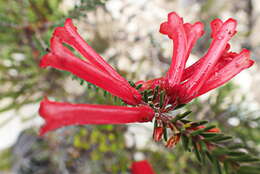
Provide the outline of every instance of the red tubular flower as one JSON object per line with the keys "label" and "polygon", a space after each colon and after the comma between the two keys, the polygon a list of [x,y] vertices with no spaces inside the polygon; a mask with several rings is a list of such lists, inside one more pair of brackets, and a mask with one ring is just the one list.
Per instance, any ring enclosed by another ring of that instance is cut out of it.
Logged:
{"label": "red tubular flower", "polygon": [[173,40],[174,46],[172,61],[172,63],[166,76],[167,76],[167,81],[170,87],[172,88],[176,85],[180,83],[182,74],[185,67],[185,64],[186,60],[185,60],[187,49],[188,49],[187,44],[187,38],[184,27],[183,20],[183,19],[178,16],[175,12],[173,12],[168,15],[168,22],[162,23],[160,28],[160,32],[164,34],[166,34]]}
{"label": "red tubular flower", "polygon": [[[223,23],[220,19],[216,19],[211,22],[211,36],[213,40],[207,53],[195,63],[189,67],[185,69],[184,68],[189,55],[196,41],[204,34],[203,23],[197,22],[195,24],[183,23],[182,19],[175,13],[170,13],[168,17],[168,21],[161,24],[160,32],[169,36],[169,38],[173,40],[174,44],[173,60],[165,79],[163,78],[159,78],[142,83],[147,89],[152,88],[158,84],[164,84],[164,81],[169,81],[168,85],[164,86],[170,96],[172,103],[176,102],[180,104],[186,103],[190,101],[194,98],[224,84],[236,75],[243,70],[252,66],[255,61],[250,60],[249,51],[244,49],[241,53],[228,52],[230,45],[228,42],[236,32],[236,28],[237,22],[233,19],[229,19]],[[157,83],[159,79],[161,82]]]}
{"label": "red tubular flower", "polygon": [[250,52],[247,50],[245,49],[242,51],[229,62],[226,63],[223,67],[218,69],[214,72],[213,72],[205,83],[201,88],[197,96],[201,95],[207,92],[212,89],[213,89],[222,85],[228,81],[243,70],[248,68],[252,66],[254,62],[253,60],[250,60]]}
{"label": "red tubular flower", "polygon": [[88,62],[82,60],[76,57],[69,49],[62,45],[60,38],[53,36],[51,40],[51,52],[45,55],[40,62],[40,66],[44,68],[44,67],[51,66],[58,69],[68,71],[81,78],[102,88],[108,91],[112,94],[119,97],[128,103],[135,105],[141,103],[141,96],[138,91],[133,88],[126,82],[120,81],[111,76],[107,73],[95,66]]}
{"label": "red tubular flower", "polygon": [[185,58],[186,62],[190,54],[192,49],[194,46],[196,42],[204,33],[204,27],[203,23],[199,22],[196,22],[196,23],[192,25],[193,24],[185,23],[184,25],[185,31],[187,38],[187,50]]}
{"label": "red tubular flower", "polygon": [[[120,81],[124,82],[126,86],[130,87],[126,80],[115,71],[109,64],[86,43],[82,37],[78,34],[77,29],[73,24],[71,19],[69,17],[65,22],[64,27],[57,27],[54,32],[53,35],[60,38],[62,42],[64,42],[71,46],[77,50],[89,61],[95,66],[107,73],[111,76]],[[136,94],[138,95],[139,94],[136,90]]]}
{"label": "red tubular flower", "polygon": [[187,98],[193,98],[198,92],[202,86],[208,78],[208,77],[214,68],[214,67],[221,56],[227,45],[227,43],[235,33],[236,24],[236,20],[230,19],[223,24],[217,33],[212,42],[208,51],[204,57],[203,63],[199,66],[199,68],[195,70],[193,75],[190,78],[190,79],[185,82],[181,85],[181,93],[184,94],[182,100],[182,101],[186,102]]}
{"label": "red tubular flower", "polygon": [[189,56],[192,49],[196,42],[204,33],[204,27],[202,23],[201,22],[197,22],[193,25],[188,23],[183,24],[183,19],[178,16],[175,12],[168,14],[168,22],[161,23],[160,32],[167,35],[173,40],[174,44],[174,48],[172,62],[169,70],[167,74],[167,79],[170,87],[172,88],[180,83],[182,79],[182,74],[184,70],[185,66],[185,64]]}
{"label": "red tubular flower", "polygon": [[132,171],[132,174],[155,174],[155,173],[152,168],[150,164],[145,160],[141,161],[133,162],[131,167]]}
{"label": "red tubular flower", "polygon": [[153,109],[147,106],[142,105],[137,107],[117,106],[100,105],[82,104],[75,104],[65,103],[50,101],[46,98],[40,104],[39,114],[44,118],[46,123],[41,129],[40,134],[42,135],[49,131],[66,126],[74,125],[93,124],[123,124],[137,122],[147,122],[152,120],[154,115]]}
{"label": "red tubular flower", "polygon": [[109,64],[86,43],[82,37],[78,34],[77,29],[73,24],[71,19],[69,17],[65,22],[64,27],[57,27],[54,32],[53,35],[60,38],[62,42],[63,42],[71,46],[75,49],[79,51],[91,64],[95,66],[99,69],[107,73],[117,81],[121,81],[121,86],[124,86],[129,91],[130,91],[137,101],[132,102],[129,104],[139,104],[138,102],[142,101],[141,100],[141,96],[138,91],[131,87],[126,79],[125,79],[114,70]]}

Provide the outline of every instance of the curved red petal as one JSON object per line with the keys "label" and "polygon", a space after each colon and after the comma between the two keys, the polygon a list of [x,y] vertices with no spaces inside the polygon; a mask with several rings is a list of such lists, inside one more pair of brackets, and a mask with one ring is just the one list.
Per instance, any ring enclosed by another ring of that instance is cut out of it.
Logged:
{"label": "curved red petal", "polygon": [[168,35],[173,41],[174,47],[172,59],[172,62],[166,76],[166,78],[168,82],[170,88],[173,88],[180,83],[182,74],[185,67],[185,62],[186,62],[185,58],[187,49],[187,38],[183,24],[183,19],[178,16],[177,13],[173,12],[168,15],[168,25],[170,30],[168,34]]}
{"label": "curved red petal", "polygon": [[130,104],[135,105],[139,104],[141,100],[136,97],[131,90],[131,88],[127,88],[121,81],[117,81],[106,73],[97,68],[91,64],[76,57],[68,48],[64,47],[57,37],[52,37],[51,42],[51,52],[47,54],[41,59],[40,66],[42,67],[51,66],[58,69],[68,71],[81,78],[109,92],[113,95],[117,96],[122,99],[126,102]]}
{"label": "curved red petal", "polygon": [[219,70],[212,74],[200,90],[198,95],[201,95],[209,91],[222,85],[231,79],[236,75],[241,72],[241,71],[250,67],[254,64],[254,61],[250,59],[250,52],[247,50],[245,49],[240,53],[228,63],[223,67],[219,69]]}
{"label": "curved red petal", "polygon": [[[227,61],[231,61],[237,54],[238,53],[231,52],[227,52],[230,48],[230,44],[227,44],[227,45],[224,52],[223,53],[221,57],[214,68],[215,70],[217,66],[218,67],[217,69],[219,69],[219,68],[224,66],[227,62]],[[182,77],[182,81],[184,81],[191,77],[194,73],[202,64],[205,58],[206,57],[203,57],[201,58],[196,62],[184,70],[183,76]]]}
{"label": "curved red petal", "polygon": [[241,71],[250,67],[254,64],[254,61],[250,59],[250,54],[248,50],[245,49],[242,51],[233,58],[232,59],[232,60],[227,62],[221,66],[213,73],[210,76],[203,86],[202,86],[197,95],[189,98],[182,102],[188,102],[194,98],[204,94],[209,91],[220,86],[224,84],[241,72]]}
{"label": "curved red petal", "polygon": [[140,103],[142,98],[138,91],[134,88],[131,87],[126,79],[125,79],[114,70],[98,53],[96,53],[94,49],[89,46],[79,34],[77,31],[77,28],[73,25],[72,21],[70,18],[66,19],[64,27],[57,27],[53,35],[60,38],[62,41],[70,45],[77,50],[90,62],[95,66],[101,70],[107,73],[112,77],[115,79],[113,80],[121,81],[121,86],[125,86],[125,88],[128,88],[128,91],[131,91],[135,97],[138,102]]}
{"label": "curved red petal", "polygon": [[185,58],[186,62],[190,54],[192,49],[197,41],[204,33],[204,27],[203,23],[199,22],[197,22],[193,25],[186,23],[186,25],[184,24],[185,31],[187,36],[187,50]]}
{"label": "curved red petal", "polygon": [[191,77],[191,78],[181,85],[181,94],[180,98],[183,100],[187,100],[184,98],[192,98],[197,95],[199,90],[206,81],[206,80],[211,73],[213,71],[214,67],[223,53],[227,45],[227,43],[232,37],[235,33],[236,26],[237,24],[235,20],[233,19],[228,19],[221,27],[212,42],[208,51],[205,56],[204,55],[203,61],[200,66],[196,69]]}
{"label": "curved red petal", "polygon": [[150,107],[142,105],[138,107],[116,106],[103,105],[81,104],[74,104],[58,102],[50,101],[46,98],[40,103],[39,113],[41,117],[45,120],[45,124],[41,127],[40,134],[42,135],[49,131],[50,131],[66,126],[76,125],[95,124],[122,124],[138,122],[147,122],[152,120],[154,116],[154,111]]}

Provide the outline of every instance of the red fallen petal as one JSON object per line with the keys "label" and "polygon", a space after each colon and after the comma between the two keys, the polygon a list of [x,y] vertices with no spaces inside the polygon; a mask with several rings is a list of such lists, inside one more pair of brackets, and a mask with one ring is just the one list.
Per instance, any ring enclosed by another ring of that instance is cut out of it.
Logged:
{"label": "red fallen petal", "polygon": [[203,94],[209,91],[222,85],[231,79],[236,75],[241,72],[241,71],[250,67],[254,64],[254,60],[250,60],[250,52],[247,50],[245,49],[240,53],[230,62],[218,71],[211,75],[207,81],[202,87],[199,92],[198,96]]}
{"label": "red fallen petal", "polygon": [[170,88],[172,88],[180,83],[183,71],[185,67],[185,62],[186,62],[185,58],[187,49],[187,39],[183,24],[183,20],[174,12],[173,12],[168,15],[168,26],[170,31],[169,31],[168,35],[172,40],[173,38],[174,47],[172,59],[172,62],[168,72],[167,73],[166,77]]}
{"label": "red fallen petal", "polygon": [[127,88],[123,85],[121,81],[118,81],[114,79],[106,73],[98,69],[92,65],[87,62],[75,57],[71,51],[62,45],[57,37],[53,37],[51,40],[51,52],[47,54],[41,59],[40,66],[44,68],[44,67],[51,66],[58,69],[68,71],[81,78],[100,87],[114,95],[119,97],[128,103],[135,105],[139,104],[141,100],[137,100],[137,98],[133,95],[132,91]]}
{"label": "red fallen petal", "polygon": [[101,70],[107,73],[116,80],[122,82],[121,85],[125,86],[130,91],[131,91],[138,101],[141,102],[141,96],[138,91],[134,88],[131,87],[126,79],[125,79],[114,70],[99,54],[95,52],[95,50],[90,47],[79,34],[77,31],[77,28],[73,25],[72,21],[69,17],[68,19],[66,19],[64,27],[57,27],[55,30],[53,35],[58,37],[64,42],[70,45],[80,52],[86,59]]}
{"label": "red fallen petal", "polygon": [[142,161],[134,162],[132,164],[131,170],[132,168],[132,174],[155,174],[155,173],[152,168],[150,164],[145,160]]}
{"label": "red fallen petal", "polygon": [[43,135],[47,132],[66,126],[76,125],[93,124],[122,124],[138,122],[147,122],[152,120],[154,116],[154,111],[150,107],[142,105],[138,107],[116,106],[103,105],[81,104],[74,104],[58,102],[50,101],[46,98],[40,103],[39,113],[41,117],[45,120],[45,123],[41,129],[39,134]]}
{"label": "red fallen petal", "polygon": [[190,79],[181,85],[181,92],[182,96],[180,96],[181,100],[186,101],[187,98],[194,98],[195,95],[197,95],[199,90],[205,82],[208,77],[212,71],[217,62],[221,56],[227,45],[227,43],[235,33],[235,29],[237,24],[235,20],[231,19],[228,19],[222,26],[216,35],[216,37],[214,38],[206,55],[204,56],[203,61],[200,66],[196,69]]}

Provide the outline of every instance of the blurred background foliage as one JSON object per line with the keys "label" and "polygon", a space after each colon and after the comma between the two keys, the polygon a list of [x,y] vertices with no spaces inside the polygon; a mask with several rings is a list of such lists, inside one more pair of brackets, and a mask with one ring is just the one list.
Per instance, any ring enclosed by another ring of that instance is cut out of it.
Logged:
{"label": "blurred background foliage", "polygon": [[[132,30],[118,24],[117,18],[112,16],[111,7],[105,5],[113,0],[77,0],[68,8],[64,0],[0,0],[0,114],[11,110],[16,112],[16,117],[21,116],[20,109],[29,104],[38,107],[38,102],[46,95],[62,101],[68,101],[78,103],[88,103],[115,104],[121,102],[94,87],[76,80],[66,73],[51,69],[43,70],[37,67],[41,56],[46,53],[51,35],[54,27],[61,25],[66,17],[73,17],[81,30],[87,28],[89,33],[86,38],[97,51],[105,55],[107,60],[123,75],[131,80],[150,78],[161,74],[167,68],[169,61],[163,52],[171,50],[154,37],[155,30],[150,31],[146,34],[133,32],[129,34]],[[105,125],[101,126],[82,126],[63,128],[51,133],[44,137],[38,137],[37,128],[32,127],[21,132],[17,140],[13,146],[0,152],[0,173],[35,174],[67,174],[71,173],[84,174],[117,174],[130,173],[129,167],[133,160],[142,158],[149,159],[157,173],[164,174],[204,174],[213,173],[210,165],[199,165],[192,153],[184,152],[180,145],[170,150],[165,148],[160,144],[148,141],[145,146],[139,147],[136,136],[141,130],[137,129],[135,134],[129,130],[137,127]],[[258,109],[251,109],[250,105],[245,96],[240,94],[239,86],[229,83],[204,99],[197,99],[186,107],[193,111],[192,117],[196,120],[208,120],[217,125],[224,132],[235,137],[234,141],[242,146],[242,150],[252,153],[260,157],[260,118]],[[194,0],[190,1],[180,0],[155,1],[159,7],[163,1],[170,12],[177,9],[171,9],[175,3],[193,5],[190,10],[200,6],[196,16],[207,24],[220,13],[224,5],[218,8],[220,3],[216,0]],[[244,29],[241,35],[246,38],[251,34],[254,22],[252,11],[254,1],[240,1],[241,3],[233,3],[227,14],[237,14],[237,11],[242,10],[247,18]],[[194,51],[195,55],[202,55],[209,43],[209,32],[196,47]],[[138,14],[138,10],[127,18],[123,16],[124,9],[131,3],[127,1],[113,1],[119,4],[125,2],[120,12],[126,23],[131,23]],[[132,55],[135,49],[134,44],[144,46],[140,50],[147,53],[136,58]],[[246,39],[238,42],[238,43],[253,50],[257,47]],[[15,116],[0,120],[0,127],[6,126]],[[146,135],[151,140],[151,127],[144,126],[143,130],[147,131]],[[30,112],[22,115],[28,114],[28,121],[34,118],[38,113]],[[148,6],[144,3],[139,10],[144,10]],[[124,67],[133,64],[134,69]],[[260,170],[255,170],[252,174],[259,174]],[[241,174],[251,174],[240,170]],[[184,8],[180,4],[177,8]],[[120,63],[119,58],[125,62]],[[82,25],[87,22],[87,27]],[[123,50],[129,48],[128,52]],[[125,44],[125,48],[120,47]],[[75,89],[73,85],[78,85]],[[135,35],[132,39],[131,34]],[[122,31],[122,28],[128,31]]]}

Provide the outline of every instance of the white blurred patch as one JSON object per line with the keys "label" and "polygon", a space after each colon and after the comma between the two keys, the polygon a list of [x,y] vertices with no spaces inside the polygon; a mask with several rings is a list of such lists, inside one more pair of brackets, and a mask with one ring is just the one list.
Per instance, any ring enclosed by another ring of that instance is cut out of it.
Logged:
{"label": "white blurred patch", "polygon": [[152,123],[136,123],[138,124],[133,124],[129,125],[128,132],[133,135],[135,144],[138,149],[141,149],[147,147],[147,143],[151,140],[152,135],[152,131],[153,127]]}
{"label": "white blurred patch", "polygon": [[12,70],[11,68],[8,72],[9,75],[14,76],[14,77],[18,75],[18,71],[17,70],[12,68]]}
{"label": "white blurred patch", "polygon": [[65,83],[64,85],[65,91],[73,95],[73,94],[75,95],[79,95],[83,93],[84,91],[84,87],[80,85],[80,82],[69,77],[68,79],[67,77],[64,83]]}
{"label": "white blurred patch", "polygon": [[38,116],[30,118],[28,121],[24,121],[28,119],[28,116],[32,116],[32,115],[37,113],[39,105],[40,104],[29,104],[27,105],[26,105],[21,109],[19,113],[13,112],[15,111],[10,111],[3,113],[1,113],[0,122],[2,123],[5,121],[7,121],[5,125],[0,128],[0,137],[1,141],[0,146],[0,150],[4,149],[12,145],[16,141],[18,137],[21,132],[22,131],[28,128],[35,127],[37,127],[43,124],[43,120],[39,117]]}
{"label": "white blurred patch", "polygon": [[235,79],[232,81],[239,85],[241,89],[243,92],[247,92],[251,90],[250,89],[252,82],[253,79],[252,76],[248,70],[244,70],[246,71],[243,71],[233,78]]}
{"label": "white blurred patch", "polygon": [[145,160],[145,155],[144,154],[140,152],[136,152],[134,155],[134,160],[137,161]]}
{"label": "white blurred patch", "polygon": [[59,8],[63,13],[67,13],[75,7],[75,5],[80,5],[80,0],[63,0],[59,7]]}
{"label": "white blurred patch", "polygon": [[24,60],[25,59],[25,55],[22,53],[14,53],[10,56],[12,56],[14,60],[19,61],[17,62]]}
{"label": "white blurred patch", "polygon": [[121,70],[130,71],[131,63],[131,61],[126,57],[121,57],[119,61],[118,62],[118,68]]}
{"label": "white blurred patch", "polygon": [[194,63],[199,60],[199,58],[193,54],[190,54],[190,55],[187,61],[186,66],[187,67],[188,67]]}
{"label": "white blurred patch", "polygon": [[109,10],[111,14],[115,19],[119,19],[121,17],[121,13],[120,11],[122,8],[124,4],[123,1],[119,0],[111,0],[109,1],[105,4],[107,9]]}
{"label": "white blurred patch", "polygon": [[238,126],[240,124],[240,120],[239,119],[235,117],[232,117],[228,119],[228,123],[233,126]]}

